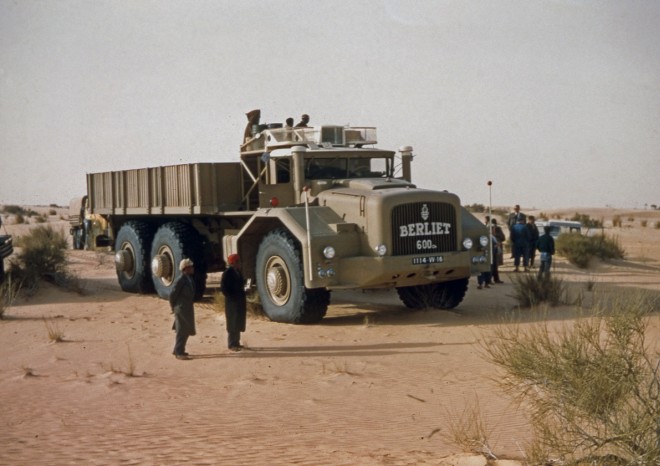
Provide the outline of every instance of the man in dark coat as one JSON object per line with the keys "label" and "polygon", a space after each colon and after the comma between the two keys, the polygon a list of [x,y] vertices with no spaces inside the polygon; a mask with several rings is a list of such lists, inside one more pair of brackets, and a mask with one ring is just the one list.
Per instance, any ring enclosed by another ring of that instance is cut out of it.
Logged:
{"label": "man in dark coat", "polygon": [[169,297],[170,304],[175,317],[173,328],[176,332],[175,344],[173,353],[177,359],[190,359],[188,354],[185,349],[188,338],[196,334],[194,310],[194,306],[195,286],[193,277],[194,273],[194,265],[191,259],[184,259],[179,263],[179,268],[182,273],[177,280]]}
{"label": "man in dark coat", "polygon": [[516,204],[514,208],[513,212],[509,213],[507,220],[507,226],[509,230],[511,242],[511,257],[515,259],[514,248],[512,238],[512,232],[515,225],[519,222],[520,218],[526,216],[520,210],[520,205]]}
{"label": "man in dark coat", "polygon": [[240,334],[246,330],[246,295],[244,287],[244,279],[240,270],[240,259],[238,254],[231,254],[228,258],[229,267],[224,271],[221,281],[221,290],[225,298],[225,310],[226,324],[228,335],[228,348],[232,351],[240,351],[243,347],[240,343]]}
{"label": "man in dark coat", "polygon": [[524,215],[520,210],[520,205],[515,204],[513,212],[509,213],[507,220],[507,225],[509,229],[510,233],[511,232],[514,226],[519,222],[521,218],[525,217],[525,213]]}
{"label": "man in dark coat", "polygon": [[543,230],[545,234],[540,236],[537,244],[540,255],[540,265],[537,277],[539,280],[544,277],[546,278],[550,278],[550,270],[552,263],[552,257],[555,253],[555,246],[553,237],[550,235],[551,227],[546,225]]}
{"label": "man in dark coat", "polygon": [[528,250],[529,252],[530,232],[526,225],[526,216],[523,215],[512,228],[511,233],[511,237],[514,259],[514,265],[515,267],[514,272],[518,272],[522,256],[525,271],[528,271],[529,262]]}

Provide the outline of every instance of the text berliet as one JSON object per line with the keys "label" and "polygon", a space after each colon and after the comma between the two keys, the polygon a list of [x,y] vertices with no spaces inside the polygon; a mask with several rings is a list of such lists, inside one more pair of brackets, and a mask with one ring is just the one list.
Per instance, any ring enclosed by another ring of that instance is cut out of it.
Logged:
{"label": "text berliet", "polygon": [[423,223],[418,223],[403,225],[400,226],[400,237],[424,236],[441,235],[446,235],[450,233],[451,224],[443,222],[425,222]]}

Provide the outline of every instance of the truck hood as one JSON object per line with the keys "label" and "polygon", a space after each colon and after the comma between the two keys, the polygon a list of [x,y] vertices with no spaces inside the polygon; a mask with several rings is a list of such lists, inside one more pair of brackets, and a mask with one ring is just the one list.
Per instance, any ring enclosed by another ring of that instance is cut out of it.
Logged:
{"label": "truck hood", "polygon": [[361,178],[359,179],[355,179],[335,180],[332,187],[340,187],[361,190],[376,190],[380,189],[403,188],[407,187],[414,188],[417,186],[405,180],[390,178]]}

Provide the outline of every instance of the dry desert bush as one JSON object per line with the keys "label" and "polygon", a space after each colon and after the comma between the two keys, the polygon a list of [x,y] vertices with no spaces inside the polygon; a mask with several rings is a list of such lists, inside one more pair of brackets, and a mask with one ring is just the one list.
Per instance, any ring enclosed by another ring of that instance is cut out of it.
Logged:
{"label": "dry desert bush", "polygon": [[586,214],[578,213],[577,212],[568,220],[575,221],[580,221],[583,227],[592,228],[603,228],[604,220],[602,219],[595,219]]}
{"label": "dry desert bush", "polygon": [[43,319],[47,332],[49,341],[56,343],[65,341],[63,332],[60,327],[56,322],[51,319]]}
{"label": "dry desert bush", "polygon": [[15,286],[12,282],[11,277],[8,273],[7,279],[0,284],[0,319],[3,319],[6,312],[10,309],[18,294],[20,290],[20,286]]}
{"label": "dry desert bush", "polygon": [[566,324],[558,330],[543,322],[531,326],[505,325],[498,327],[482,348],[486,357],[504,372],[504,376],[497,379],[503,390],[529,409],[535,438],[526,451],[531,464],[616,464],[660,465],[660,355],[645,340],[649,314],[658,312],[658,298],[639,292],[601,302],[571,326]]}
{"label": "dry desert bush", "polygon": [[619,242],[617,237],[611,238],[603,234],[589,236],[574,234],[561,234],[556,241],[556,253],[567,258],[569,262],[581,268],[587,268],[592,258],[597,257],[604,260],[611,259],[623,259],[625,256],[625,251]]}
{"label": "dry desert bush", "polygon": [[492,433],[492,429],[488,426],[483,417],[478,398],[473,401],[469,401],[463,406],[462,410],[454,411],[448,410],[446,415],[447,419],[447,431],[440,433],[447,441],[459,447],[462,451],[480,454],[490,459],[496,460],[498,459],[489,443]]}
{"label": "dry desert bush", "polygon": [[29,293],[33,293],[42,279],[46,279],[64,288],[81,293],[82,287],[77,277],[69,271],[66,258],[67,236],[63,231],[54,229],[49,225],[40,225],[31,230],[29,234],[16,239],[16,246],[21,247],[21,252],[13,258],[8,273],[15,283],[19,285]]}
{"label": "dry desert bush", "polygon": [[517,300],[519,306],[523,308],[529,308],[542,303],[547,303],[553,306],[567,303],[567,289],[563,280],[554,277],[538,279],[535,274],[526,275],[514,276],[512,280],[514,292],[512,296]]}

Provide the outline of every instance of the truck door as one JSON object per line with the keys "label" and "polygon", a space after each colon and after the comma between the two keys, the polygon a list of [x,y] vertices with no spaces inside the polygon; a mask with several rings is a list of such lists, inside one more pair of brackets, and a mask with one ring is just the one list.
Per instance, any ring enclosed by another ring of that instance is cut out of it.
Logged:
{"label": "truck door", "polygon": [[273,207],[272,200],[276,198],[280,207],[290,206],[295,204],[294,188],[293,182],[294,178],[293,174],[292,159],[290,156],[279,156],[277,157],[271,157],[268,161],[268,168],[267,173],[259,187],[259,199],[260,207],[264,208]]}

